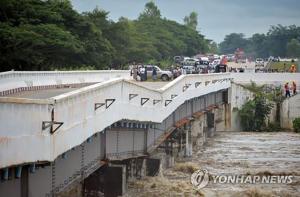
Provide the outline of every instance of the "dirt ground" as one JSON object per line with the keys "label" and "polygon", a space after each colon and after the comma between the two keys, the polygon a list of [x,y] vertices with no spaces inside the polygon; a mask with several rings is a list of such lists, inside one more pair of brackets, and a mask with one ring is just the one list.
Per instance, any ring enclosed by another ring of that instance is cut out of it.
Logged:
{"label": "dirt ground", "polygon": [[[165,170],[156,177],[146,177],[145,179],[129,183],[129,191],[127,196],[196,196],[200,196],[241,197],[245,196],[254,197],[265,197],[278,196],[283,197],[300,196],[300,134],[288,132],[220,132],[214,137],[209,139],[205,146],[193,152],[192,158],[184,158],[177,162],[173,168]],[[259,183],[253,184],[234,184],[228,183],[224,184],[218,183],[214,183],[211,179],[207,186],[198,191],[193,186],[190,182],[191,173],[200,168],[208,170],[210,176],[226,174],[239,175],[256,175],[261,176],[265,175],[274,176],[290,175],[293,176],[291,184],[283,183],[263,184]]]}

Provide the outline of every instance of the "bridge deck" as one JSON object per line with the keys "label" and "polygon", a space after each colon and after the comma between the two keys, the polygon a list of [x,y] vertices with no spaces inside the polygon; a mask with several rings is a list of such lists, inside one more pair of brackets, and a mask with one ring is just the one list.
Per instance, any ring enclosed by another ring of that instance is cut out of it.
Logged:
{"label": "bridge deck", "polygon": [[165,82],[141,82],[132,80],[131,82],[135,83],[135,84],[143,86],[148,88],[155,89],[159,89],[161,88],[170,82],[171,81]]}
{"label": "bridge deck", "polygon": [[24,91],[9,95],[9,97],[19,98],[36,99],[47,99],[53,97],[69,92],[79,89],[80,88],[58,88],[54,89],[46,89],[42,90],[28,91]]}
{"label": "bridge deck", "polygon": [[[45,89],[26,91],[19,92],[12,94],[10,94],[9,97],[19,98],[36,99],[46,99],[50,98],[69,92],[80,89],[81,88],[87,86],[83,86],[79,87],[75,87],[77,88],[72,87],[66,88]],[[140,82],[132,80],[131,82],[132,82],[141,86],[156,90],[161,88],[170,82]]]}

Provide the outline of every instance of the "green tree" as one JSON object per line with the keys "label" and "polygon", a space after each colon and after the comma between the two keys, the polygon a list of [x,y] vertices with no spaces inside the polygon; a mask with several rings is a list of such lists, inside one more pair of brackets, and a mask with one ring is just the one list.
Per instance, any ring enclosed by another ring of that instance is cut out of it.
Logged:
{"label": "green tree", "polygon": [[269,56],[270,55],[268,50],[267,47],[266,42],[267,38],[265,34],[254,34],[249,40],[250,42],[248,46],[248,54],[250,53],[251,56],[256,57],[261,57],[265,58]]}
{"label": "green tree", "polygon": [[49,0],[45,1],[39,0],[2,0],[0,3],[0,71],[4,71],[13,69],[18,70],[38,70],[61,69],[65,70],[83,68],[105,69],[106,68],[122,68],[132,61],[144,63],[151,62],[170,62],[175,55],[185,55],[189,56],[194,55],[199,52],[205,52],[209,50],[208,42],[204,37],[195,30],[173,21],[166,19],[162,19],[158,7],[152,2],[147,3],[144,10],[137,20],[128,20],[122,16],[118,22],[114,22],[108,19],[108,12],[97,7],[93,11],[80,13],[73,9],[72,5],[70,0]]}
{"label": "green tree", "polygon": [[198,23],[198,14],[195,12],[191,12],[189,16],[185,16],[184,19],[184,24],[189,27],[193,29],[194,30],[196,30]]}
{"label": "green tree", "polygon": [[299,40],[295,39],[291,39],[287,44],[287,55],[290,57],[295,58],[300,57],[300,44]]}
{"label": "green tree", "polygon": [[157,18],[157,19],[161,17],[161,15],[160,11],[153,1],[151,1],[145,4],[145,8],[143,12],[140,14],[139,19],[148,18]]}
{"label": "green tree", "polygon": [[258,57],[262,57],[267,58],[265,57],[273,56],[277,57],[278,56],[283,57],[292,55],[293,56],[300,54],[296,52],[298,49],[298,45],[297,41],[300,41],[300,28],[294,25],[288,26],[276,25],[278,26],[272,26],[266,34],[253,34],[251,38],[246,38],[241,34],[234,33],[226,36],[224,40],[220,45],[220,51],[223,53],[231,53],[237,48],[243,48],[247,56]]}
{"label": "green tree", "polygon": [[239,115],[241,120],[241,124],[243,128],[243,130],[248,131],[252,131],[256,129],[254,129],[255,115],[255,103],[252,99],[251,101],[246,102],[239,111]]}
{"label": "green tree", "polygon": [[50,24],[32,25],[24,25],[17,27],[11,27],[6,24],[0,24],[0,32],[1,54],[0,61],[4,67],[3,70],[13,69],[20,70],[39,70],[50,69],[51,65],[55,65],[59,68],[69,64],[76,64],[76,62],[72,62],[74,57],[84,52],[84,48],[82,46],[80,41],[69,32],[62,29],[55,25]]}
{"label": "green tree", "polygon": [[217,54],[219,50],[218,47],[217,43],[211,40],[208,40],[208,47],[209,49],[208,50],[210,53]]}
{"label": "green tree", "polygon": [[239,113],[241,120],[241,124],[244,130],[247,131],[260,131],[265,128],[266,124],[265,126],[266,119],[270,113],[273,106],[271,103],[267,103],[267,98],[262,95],[256,95],[254,99],[249,101],[244,104],[239,112]]}
{"label": "green tree", "polygon": [[241,124],[244,130],[247,131],[260,131],[266,127],[265,123],[267,118],[270,113],[272,108],[273,108],[273,104],[267,101],[276,101],[280,98],[278,94],[279,93],[281,94],[280,90],[276,89],[275,90],[275,91],[271,93],[267,93],[265,90],[266,86],[264,85],[259,86],[254,82],[252,80],[250,85],[245,85],[241,86],[251,91],[254,95],[254,99],[251,100],[245,103],[239,111],[239,113],[241,120]]}
{"label": "green tree", "polygon": [[241,48],[246,49],[248,46],[249,42],[246,38],[245,40],[245,35],[241,33],[231,33],[233,34],[226,35],[226,36],[223,42],[221,42],[219,46],[220,48],[220,52],[226,54],[234,53],[234,52],[237,48]]}

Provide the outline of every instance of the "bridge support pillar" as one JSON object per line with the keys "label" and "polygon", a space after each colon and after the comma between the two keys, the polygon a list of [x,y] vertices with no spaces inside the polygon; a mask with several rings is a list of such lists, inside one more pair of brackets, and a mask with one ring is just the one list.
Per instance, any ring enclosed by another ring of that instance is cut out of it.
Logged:
{"label": "bridge support pillar", "polygon": [[166,167],[169,168],[173,167],[175,162],[174,156],[172,155],[166,155],[165,159],[166,161]]}
{"label": "bridge support pillar", "polygon": [[125,194],[127,190],[126,173],[126,165],[109,165],[105,171],[104,180],[105,178],[104,187],[104,196],[107,197],[114,197],[121,196]]}
{"label": "bridge support pillar", "polygon": [[155,176],[159,174],[161,164],[161,160],[160,159],[152,158],[147,158],[146,161],[146,175],[149,176]]}
{"label": "bridge support pillar", "polygon": [[185,156],[188,157],[192,156],[192,142],[191,127],[191,123],[187,123],[185,126],[185,130],[184,128],[186,134],[185,137],[186,137],[185,142]]}
{"label": "bridge support pillar", "polygon": [[206,133],[204,131],[205,125],[206,127],[205,120],[205,115],[203,114],[202,116],[195,118],[193,122],[191,124],[191,132],[193,148],[194,146],[201,147],[205,143],[206,139]]}
{"label": "bridge support pillar", "polygon": [[164,158],[165,162],[165,167],[168,168],[173,167],[175,162],[174,157],[173,151],[173,147],[174,139],[172,138],[166,141],[165,142],[165,152],[166,154]]}
{"label": "bridge support pillar", "polygon": [[208,113],[207,114],[207,131],[208,137],[213,137],[215,134],[216,129],[215,126],[215,117],[214,113],[210,112]]}
{"label": "bridge support pillar", "polygon": [[225,120],[225,130],[229,130],[231,127],[231,104],[229,104],[225,103],[224,106],[225,113],[224,113],[225,115],[224,120],[225,118],[224,122]]}

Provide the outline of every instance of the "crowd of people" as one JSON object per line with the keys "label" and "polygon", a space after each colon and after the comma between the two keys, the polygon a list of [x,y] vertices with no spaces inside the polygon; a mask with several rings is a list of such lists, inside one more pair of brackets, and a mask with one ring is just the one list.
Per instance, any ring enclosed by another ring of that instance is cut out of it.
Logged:
{"label": "crowd of people", "polygon": [[[147,71],[145,66],[143,65],[133,65],[131,69],[131,76],[133,76],[133,79],[137,81],[147,81]],[[155,69],[153,69],[153,73],[152,74],[154,79],[156,79],[156,76],[157,74]]]}
{"label": "crowd of people", "polygon": [[293,95],[296,95],[297,93],[297,86],[295,81],[293,81],[290,87],[289,82],[288,82],[284,85],[285,95],[286,99],[287,97],[291,97],[291,93],[292,91]]}
{"label": "crowd of people", "polygon": [[183,69],[179,67],[180,66],[174,67],[172,64],[171,69],[171,70],[173,77],[173,79],[175,79],[180,76],[183,72]]}

